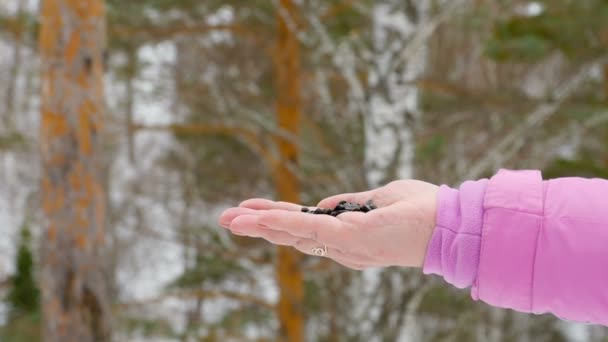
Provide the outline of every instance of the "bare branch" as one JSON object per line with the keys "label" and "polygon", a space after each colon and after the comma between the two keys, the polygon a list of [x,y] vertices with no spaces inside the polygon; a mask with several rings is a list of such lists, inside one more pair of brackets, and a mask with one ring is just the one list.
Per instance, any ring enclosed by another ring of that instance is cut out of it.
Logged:
{"label": "bare branch", "polygon": [[604,62],[606,56],[585,65],[571,78],[555,91],[552,102],[544,103],[540,104],[535,110],[528,114],[522,124],[515,128],[500,141],[472,166],[464,178],[465,180],[478,178],[493,165],[502,165],[507,161],[511,159],[523,145],[523,138],[528,131],[537,127],[556,113],[564,102],[579,88],[582,83],[589,78],[593,69]]}
{"label": "bare branch", "polygon": [[429,291],[432,287],[430,282],[426,282],[424,285],[415,290],[407,305],[405,315],[405,323],[404,321],[402,332],[406,332],[408,336],[415,336],[416,326],[417,312],[425,296]]}
{"label": "bare branch", "polygon": [[402,53],[403,59],[408,60],[427,44],[427,42],[431,37],[439,26],[442,23],[450,18],[461,9],[466,6],[469,0],[456,0],[452,1],[442,9],[440,13],[419,27],[414,35],[408,43]]}
{"label": "bare branch", "polygon": [[159,131],[170,131],[176,134],[196,134],[200,135],[211,134],[233,136],[244,140],[252,151],[262,156],[270,166],[278,165],[279,161],[260,141],[257,133],[249,128],[236,126],[212,124],[196,124],[180,124],[158,125],[152,125],[132,124],[130,129],[134,131],[140,130]]}
{"label": "bare branch", "polygon": [[152,24],[148,25],[133,26],[119,25],[112,25],[109,27],[110,35],[117,38],[126,38],[138,40],[148,40],[153,39],[158,41],[174,39],[179,36],[192,35],[198,35],[222,31],[229,32],[238,37],[242,37],[252,41],[261,46],[267,46],[268,44],[259,38],[264,35],[255,32],[249,27],[246,28],[237,24],[213,25],[199,24],[175,23],[168,25],[156,25]]}
{"label": "bare branch", "polygon": [[181,290],[177,291],[173,291],[151,299],[130,302],[120,303],[116,306],[116,309],[122,309],[145,306],[148,305],[157,304],[168,299],[180,299],[184,300],[191,299],[217,299],[224,298],[236,300],[242,302],[246,302],[272,310],[274,310],[275,305],[261,298],[249,294],[223,290]]}

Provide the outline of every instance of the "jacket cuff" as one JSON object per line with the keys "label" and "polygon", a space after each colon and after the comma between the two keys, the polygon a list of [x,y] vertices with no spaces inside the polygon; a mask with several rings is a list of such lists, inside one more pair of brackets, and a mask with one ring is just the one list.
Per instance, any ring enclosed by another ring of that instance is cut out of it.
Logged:
{"label": "jacket cuff", "polygon": [[444,185],[439,188],[438,205],[436,216],[436,226],[428,246],[423,270],[424,274],[436,274],[442,276],[446,281],[459,288],[465,288],[471,286],[476,280],[480,256],[481,236],[483,221],[483,202],[488,180],[484,179],[477,181],[467,181],[457,190]]}

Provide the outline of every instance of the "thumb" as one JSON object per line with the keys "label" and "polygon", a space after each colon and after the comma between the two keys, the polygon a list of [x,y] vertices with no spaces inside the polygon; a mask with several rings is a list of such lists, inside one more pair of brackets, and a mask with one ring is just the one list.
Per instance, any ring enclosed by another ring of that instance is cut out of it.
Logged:
{"label": "thumb", "polygon": [[342,201],[344,201],[361,204],[365,204],[368,201],[373,199],[374,191],[372,190],[370,191],[361,192],[355,193],[348,193],[336,195],[329,197],[324,199],[318,203],[317,207],[324,208],[333,208],[338,205]]}

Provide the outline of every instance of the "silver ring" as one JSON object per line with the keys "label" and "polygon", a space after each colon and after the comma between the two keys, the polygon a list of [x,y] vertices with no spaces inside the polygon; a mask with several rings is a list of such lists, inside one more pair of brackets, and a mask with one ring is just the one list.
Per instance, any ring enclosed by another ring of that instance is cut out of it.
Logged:
{"label": "silver ring", "polygon": [[327,256],[328,252],[327,251],[327,246],[322,247],[324,248],[318,247],[312,249],[312,254],[318,256]]}

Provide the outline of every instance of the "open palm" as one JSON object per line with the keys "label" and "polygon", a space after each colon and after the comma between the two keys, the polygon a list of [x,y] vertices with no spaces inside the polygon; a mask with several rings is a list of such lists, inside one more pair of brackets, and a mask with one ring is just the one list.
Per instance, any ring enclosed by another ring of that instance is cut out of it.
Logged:
{"label": "open palm", "polygon": [[319,203],[317,207],[332,208],[342,201],[364,204],[371,199],[379,208],[368,213],[354,212],[347,212],[335,217],[327,215],[313,215],[301,212],[302,205],[292,203],[271,201],[264,199],[252,199],[242,202],[240,206],[226,210],[219,219],[220,225],[239,235],[262,238],[277,245],[292,246],[305,254],[314,254],[313,249],[326,247],[328,257],[345,266],[359,270],[371,267],[406,266],[411,267],[421,267],[426,253],[426,249],[434,227],[438,187],[432,184],[413,180],[400,180],[370,191],[337,195],[325,199]]}

